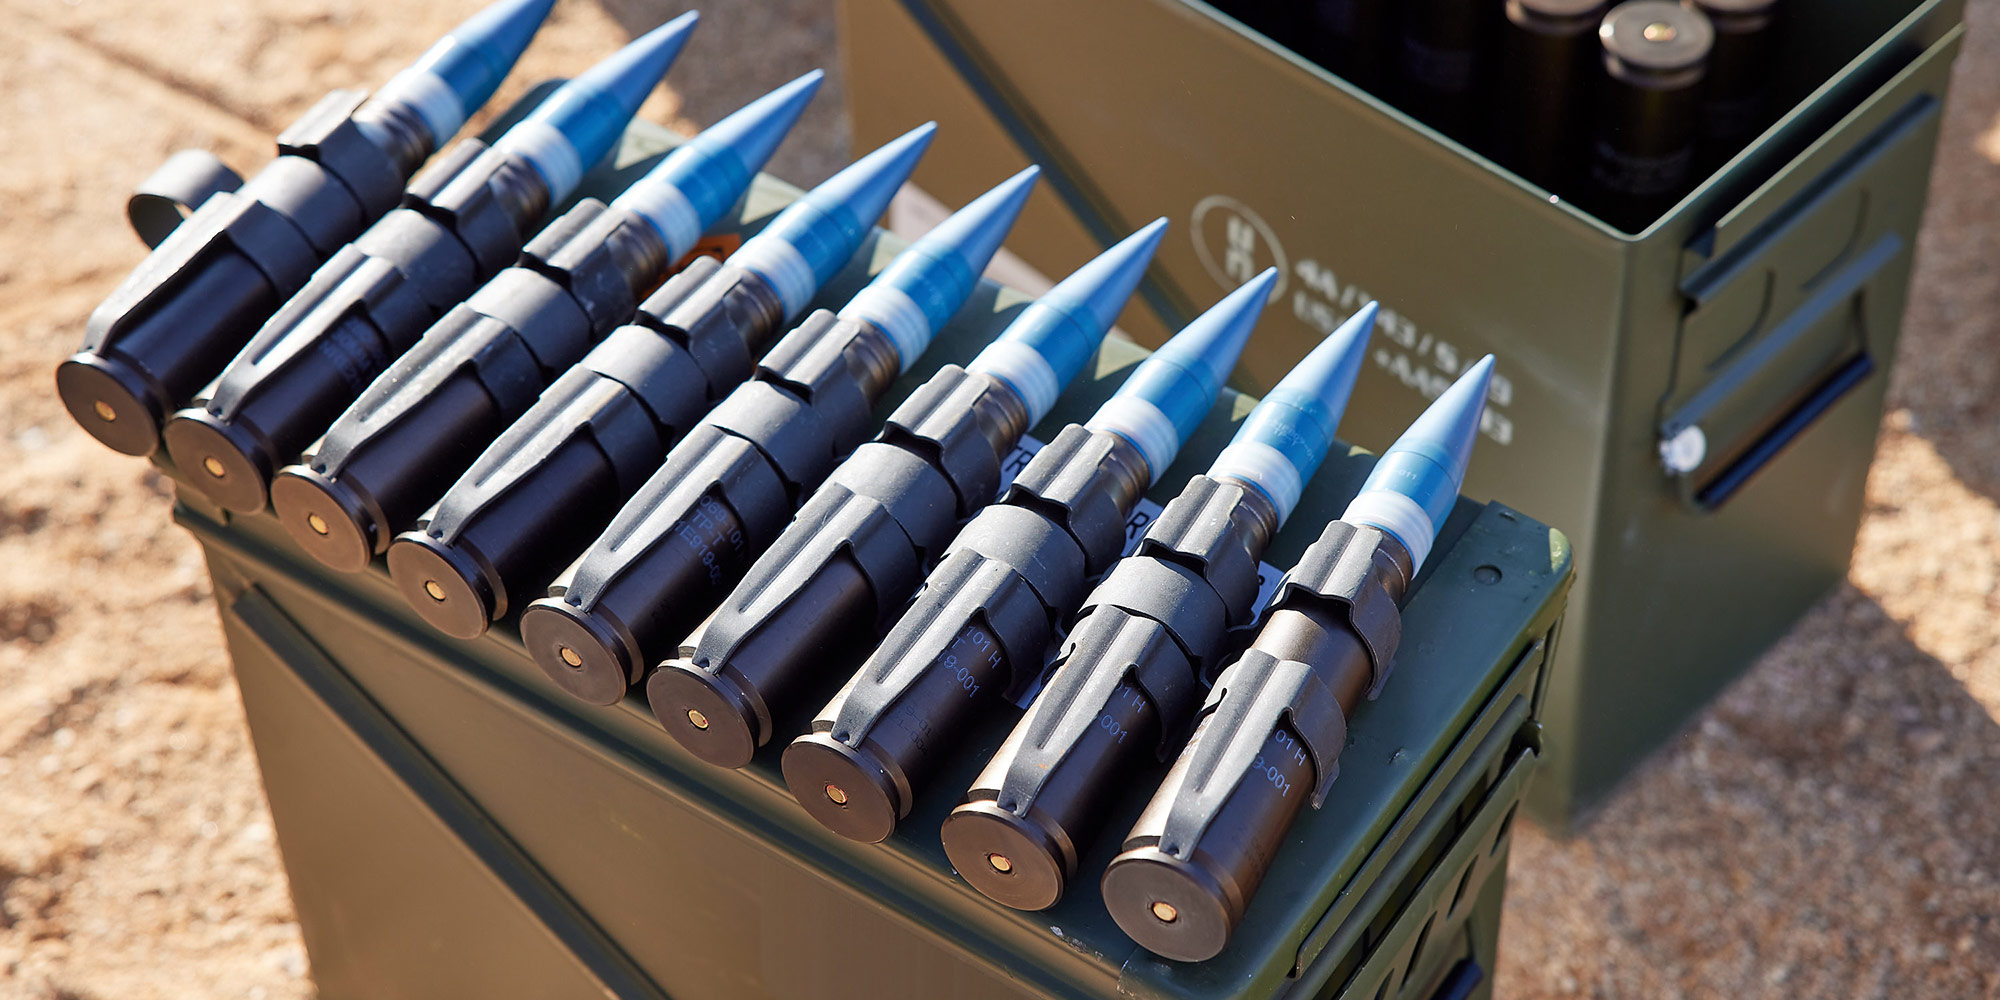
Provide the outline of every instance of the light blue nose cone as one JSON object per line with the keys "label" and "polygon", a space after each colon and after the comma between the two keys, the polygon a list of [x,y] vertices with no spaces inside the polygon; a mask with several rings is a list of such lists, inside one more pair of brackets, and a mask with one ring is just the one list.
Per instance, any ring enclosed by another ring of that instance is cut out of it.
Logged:
{"label": "light blue nose cone", "polygon": [[903,252],[841,311],[841,315],[865,319],[887,332],[896,345],[905,371],[927,347],[935,334],[963,304],[1020,213],[1040,171],[1032,165],[959,210]]}
{"label": "light blue nose cone", "polygon": [[442,144],[463,125],[466,119],[488,101],[527,47],[548,14],[555,0],[500,0],[471,17],[434,44],[413,66],[390,81],[378,93],[376,99],[400,104],[414,111],[431,133],[433,148]]}
{"label": "light blue nose cone", "polygon": [[1490,354],[1467,370],[1418,417],[1383,455],[1342,519],[1375,526],[1395,536],[1410,551],[1414,564],[1420,566],[1459,494],[1476,439],[1494,366],[1494,358]]}
{"label": "light blue nose cone", "polygon": [[969,370],[987,373],[1008,382],[1028,405],[1030,427],[1045,417],[1063,388],[1081,372],[1114,323],[1145,272],[1169,225],[1164,217],[1140,229],[1073,272],[1027,308],[967,366]]}
{"label": "light blue nose cone", "polygon": [[730,258],[730,263],[758,274],[777,292],[789,319],[801,312],[818,289],[847,263],[931,144],[937,130],[934,123],[926,123],[864,156],[791,204]]}
{"label": "light blue nose cone", "polygon": [[824,73],[816,69],[745,106],[680,146],[612,203],[645,216],[659,230],[668,245],[670,258],[677,259],[688,251],[703,232],[733,206],[803,112],[823,80]]}
{"label": "light blue nose cone", "polygon": [[567,198],[586,169],[610,151],[637,110],[679,54],[699,17],[691,11],[636,39],[616,53],[557,89],[523,121],[512,127],[495,146],[519,154],[531,162],[549,184],[552,202]]}
{"label": "light blue nose cone", "polygon": [[1303,489],[1335,442],[1335,433],[1365,358],[1379,305],[1371,301],[1324,339],[1261,400],[1210,469],[1210,477],[1230,477],[1256,487],[1272,500],[1282,523],[1296,506]]}
{"label": "light blue nose cone", "polygon": [[421,63],[453,89],[466,117],[485,104],[518,60],[553,8],[554,0],[502,0],[485,8],[453,30]]}
{"label": "light blue nose cone", "polygon": [[1106,404],[1086,424],[1094,428],[1114,431],[1130,439],[1145,457],[1155,478],[1162,473],[1212,406],[1263,311],[1279,274],[1273,267],[1232,292],[1195,319],[1138,366]]}

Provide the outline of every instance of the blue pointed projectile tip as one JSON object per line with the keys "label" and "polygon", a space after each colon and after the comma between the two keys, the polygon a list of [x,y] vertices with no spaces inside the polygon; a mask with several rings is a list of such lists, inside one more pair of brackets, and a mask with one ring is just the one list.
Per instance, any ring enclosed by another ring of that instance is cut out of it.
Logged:
{"label": "blue pointed projectile tip", "polygon": [[[891,201],[933,142],[937,129],[936,122],[926,122],[868,154],[824,182],[807,195],[807,199],[829,214],[844,213],[858,223],[855,247],[859,246],[861,234],[885,213]],[[844,257],[832,265],[835,270],[846,261]]]}
{"label": "blue pointed projectile tip", "polygon": [[374,99],[402,106],[415,113],[430,132],[433,148],[442,144],[463,125],[466,119],[490,99],[545,20],[555,0],[499,0],[459,25],[424,52],[417,62],[384,85]]}
{"label": "blue pointed projectile tip", "polygon": [[1113,325],[1146,270],[1166,230],[1168,222],[1163,217],[1132,234],[1070,274],[1020,314],[991,345],[986,348],[966,367],[1003,379],[1019,393],[1029,408],[1029,426],[1039,422],[1047,413],[1064,387],[1080,373]]}
{"label": "blue pointed projectile tip", "polygon": [[812,98],[825,74],[816,69],[736,111],[681,145],[613,202],[648,219],[667,242],[667,259],[677,260],[737,201]]}
{"label": "blue pointed projectile tip", "polygon": [[1232,477],[1257,487],[1273,501],[1281,523],[1294,509],[1303,490],[1335,442],[1336,431],[1365,358],[1378,307],[1372,300],[1327,336],[1261,400],[1210,469],[1210,477]]}
{"label": "blue pointed projectile tip", "polygon": [[924,124],[854,162],[784,209],[772,222],[731,256],[730,264],[748,269],[764,278],[777,293],[788,319],[800,313],[818,289],[850,259],[930,145],[936,131],[935,123]]}
{"label": "blue pointed projectile tip", "polygon": [[1225,383],[1276,285],[1278,274],[1275,268],[1269,268],[1225,297],[1166,342],[1149,361],[1177,365],[1195,379],[1206,399],[1211,401]]}
{"label": "blue pointed projectile tip", "polygon": [[1414,451],[1432,456],[1450,476],[1452,492],[1457,493],[1462,486],[1479,429],[1495,363],[1493,356],[1487,355],[1465,372],[1421,414],[1398,439],[1389,451]]}
{"label": "blue pointed projectile tip", "polygon": [[1366,357],[1366,350],[1379,310],[1378,303],[1370,301],[1327,336],[1278,383],[1264,399],[1291,407],[1312,420],[1326,444],[1330,445]]}
{"label": "blue pointed projectile tip", "polygon": [[1460,492],[1476,439],[1494,367],[1494,358],[1489,354],[1466,371],[1430,405],[1380,458],[1342,520],[1374,525],[1396,536],[1410,552],[1415,566],[1421,564]]}
{"label": "blue pointed projectile tip", "polygon": [[980,196],[940,223],[913,246],[945,260],[955,256],[974,281],[982,273],[1007,236],[1039,178],[1039,166],[1029,166]]}
{"label": "blue pointed projectile tip", "polygon": [[691,143],[732,154],[753,172],[766,162],[799,119],[823,82],[825,75],[824,70],[814,69],[752,101],[696,136]]}
{"label": "blue pointed projectile tip", "polygon": [[[905,371],[923,351],[935,334],[963,304],[1020,213],[1040,171],[1032,165],[967,204],[897,256],[886,269],[841,311],[841,315],[864,319],[885,330],[895,342]],[[892,300],[898,292],[916,305],[924,318],[922,324],[905,320]]]}
{"label": "blue pointed projectile tip", "polygon": [[1270,297],[1279,273],[1272,267],[1229,294],[1191,322],[1139,365],[1086,426],[1118,432],[1133,442],[1146,457],[1154,478],[1161,474],[1213,404]]}
{"label": "blue pointed projectile tip", "polygon": [[553,6],[555,0],[500,0],[477,13],[454,29],[446,38],[458,44],[434,61],[426,59],[433,72],[445,81],[459,97],[464,111],[467,116],[484,104],[511,70],[542,25]]}
{"label": "blue pointed projectile tip", "polygon": [[1168,228],[1168,220],[1162,217],[1139,229],[1079,268],[1056,285],[1040,300],[1076,315],[1085,328],[1100,338],[1112,327],[1142,278]]}
{"label": "blue pointed projectile tip", "polygon": [[691,11],[642,36],[556,90],[525,119],[510,129],[495,146],[520,154],[532,162],[552,188],[552,201],[561,202],[574,188],[583,171],[610,151],[634,114],[677,57],[699,17]]}

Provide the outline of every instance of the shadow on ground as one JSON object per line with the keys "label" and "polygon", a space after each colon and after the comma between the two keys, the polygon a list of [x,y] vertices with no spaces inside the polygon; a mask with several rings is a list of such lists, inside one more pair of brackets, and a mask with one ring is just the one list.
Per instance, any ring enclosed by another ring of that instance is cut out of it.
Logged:
{"label": "shadow on ground", "polygon": [[[1849,584],[1811,613],[1784,642],[1570,841],[1555,841],[1537,829],[1517,838],[1502,949],[1508,997],[1593,996],[1985,996],[2000,988],[2000,823],[2000,725],[1942,662],[1922,651],[1882,607]],[[1579,908],[1602,915],[1594,925],[1545,917]]]}

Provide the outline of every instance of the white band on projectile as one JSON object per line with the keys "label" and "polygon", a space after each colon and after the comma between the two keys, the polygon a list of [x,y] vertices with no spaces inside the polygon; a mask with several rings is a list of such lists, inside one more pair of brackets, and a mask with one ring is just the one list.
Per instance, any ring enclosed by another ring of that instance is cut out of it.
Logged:
{"label": "white band on projectile", "polygon": [[526,159],[540,172],[550,188],[550,200],[553,205],[565,200],[581,179],[583,166],[575,149],[561,131],[545,121],[530,118],[515,125],[502,136],[494,148]]}
{"label": "white band on projectile", "polygon": [[702,227],[698,212],[686,196],[676,185],[660,181],[649,182],[643,179],[617,197],[614,204],[645,217],[662,236],[668,246],[668,262],[676,262],[691,249],[700,237]]}
{"label": "white band on projectile", "polygon": [[1393,534],[1409,551],[1413,573],[1421,567],[1433,544],[1435,527],[1428,513],[1411,498],[1390,490],[1376,489],[1363,492],[1350,503],[1341,519],[1349,523],[1371,525]]}
{"label": "white band on projectile", "polygon": [[1149,485],[1157,480],[1174,459],[1180,446],[1180,437],[1170,418],[1153,403],[1136,395],[1114,395],[1085,423],[1088,428],[1112,431],[1123,435],[1136,445],[1149,466]]}
{"label": "white band on projectile", "polygon": [[780,301],[788,320],[802,312],[814,293],[817,284],[816,277],[810,265],[789,241],[775,236],[760,235],[747,241],[730,258],[730,263],[755,272],[770,284]]}
{"label": "white band on projectile", "polygon": [[399,73],[376,92],[375,99],[402,103],[414,109],[433,135],[433,148],[440,147],[464,125],[464,110],[459,97],[444,80],[423,68],[413,67]]}
{"label": "white band on projectile", "polygon": [[1294,464],[1275,448],[1261,441],[1231,443],[1218,456],[1211,466],[1210,476],[1230,475],[1256,485],[1270,496],[1277,508],[1279,524],[1283,523],[1295,509],[1302,494],[1303,480]]}
{"label": "white band on projectile", "polygon": [[877,283],[866,287],[838,312],[841,317],[868,321],[887,333],[898,352],[901,372],[906,372],[929,345],[931,334],[929,322],[921,308],[908,294],[893,286]]}
{"label": "white band on projectile", "polygon": [[1062,387],[1054,370],[1048,361],[1039,351],[1017,340],[999,340],[988,345],[966,366],[969,371],[980,372],[1000,378],[1021,394],[1029,412],[1028,427],[1039,423],[1054,405]]}

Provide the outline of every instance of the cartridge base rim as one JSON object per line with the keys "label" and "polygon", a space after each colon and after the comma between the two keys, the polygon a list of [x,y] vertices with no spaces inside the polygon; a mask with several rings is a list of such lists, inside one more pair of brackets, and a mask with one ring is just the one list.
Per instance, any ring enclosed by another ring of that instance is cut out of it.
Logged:
{"label": "cartridge base rim", "polygon": [[222,420],[201,406],[181,410],[169,418],[161,434],[168,452],[185,479],[212,501],[236,513],[258,513],[268,505],[273,467],[251,431],[236,422]]}
{"label": "cartridge base rim", "polygon": [[[613,628],[594,613],[578,609],[557,598],[541,598],[524,609],[520,622],[521,641],[548,678],[572,697],[593,705],[613,705],[622,699],[635,681],[636,663]],[[567,649],[579,662],[572,664],[562,654]]]}
{"label": "cartridge base rim", "polygon": [[[822,732],[801,736],[786,748],[780,763],[788,786],[805,811],[824,827],[841,836],[862,843],[881,843],[893,832],[901,814],[901,799],[891,775],[870,755],[860,753]],[[833,790],[837,789],[845,801],[835,802]]]}
{"label": "cartridge base rim", "polygon": [[355,574],[367,569],[377,551],[375,524],[350,486],[302,464],[283,468],[271,483],[271,504],[278,519],[301,549],[332,570]]}
{"label": "cartridge base rim", "polygon": [[[86,352],[74,355],[57,367],[56,376],[58,395],[77,424],[94,438],[117,452],[138,457],[149,457],[159,446],[162,419],[167,407],[153,396],[143,375],[117,359]],[[112,414],[108,420],[98,412],[101,405]]]}
{"label": "cartridge base rim", "polygon": [[[947,856],[962,878],[986,897],[1011,908],[1029,911],[1046,909],[1060,900],[1068,877],[1057,843],[1039,826],[1000,807],[993,800],[980,800],[961,804],[942,822],[940,836]],[[995,855],[1005,859],[1005,872],[992,860]]]}
{"label": "cartridge base rim", "polygon": [[[1103,903],[1123,932],[1135,942],[1162,957],[1178,961],[1205,961],[1219,954],[1228,943],[1237,918],[1229,909],[1223,888],[1198,867],[1168,855],[1154,846],[1124,851],[1108,866],[1101,883]],[[1170,923],[1156,915],[1156,903],[1170,907],[1173,917]]]}
{"label": "cartridge base rim", "polygon": [[[716,676],[681,658],[659,664],[647,681],[645,691],[650,708],[663,727],[689,753],[714,766],[737,769],[748,765],[762,741],[768,737],[749,698],[732,676]],[[697,712],[705,727],[698,727],[694,720]]]}
{"label": "cartridge base rim", "polygon": [[406,532],[390,545],[386,556],[390,574],[407,604],[430,625],[448,635],[463,639],[474,639],[485,632],[495,616],[495,599],[478,566],[466,553],[420,532]]}

